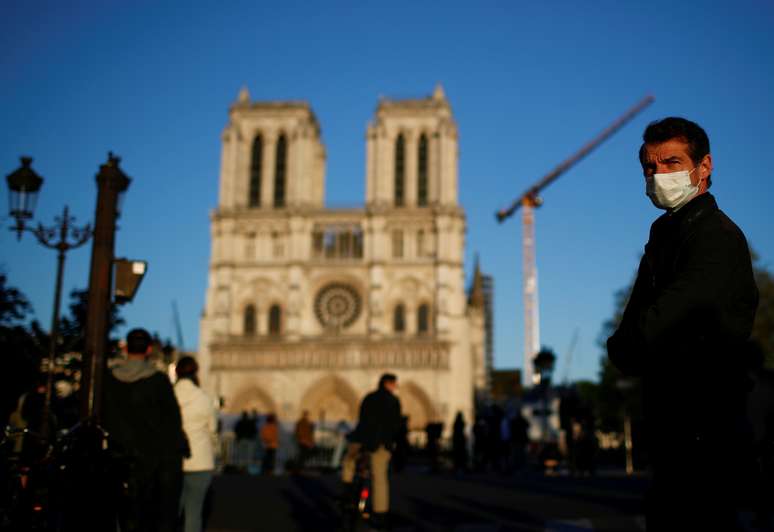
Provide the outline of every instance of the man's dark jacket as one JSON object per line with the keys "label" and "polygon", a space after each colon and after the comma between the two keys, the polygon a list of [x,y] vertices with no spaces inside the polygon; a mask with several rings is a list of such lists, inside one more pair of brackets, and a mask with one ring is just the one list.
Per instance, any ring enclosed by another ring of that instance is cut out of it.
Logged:
{"label": "man's dark jacket", "polygon": [[657,454],[678,442],[712,441],[720,445],[737,442],[744,434],[744,406],[748,385],[743,345],[750,335],[758,300],[758,291],[754,280],[749,249],[743,233],[718,207],[713,195],[705,193],[693,199],[675,213],[662,215],[653,224],[632,292],[618,329],[607,341],[608,354],[613,364],[626,374],[643,377],[646,425],[652,452]]}
{"label": "man's dark jacket", "polygon": [[400,403],[396,396],[386,389],[382,387],[377,390],[368,394],[363,400],[360,407],[359,420],[357,427],[350,437],[351,441],[360,443],[370,451],[375,451],[381,444],[390,451],[400,429],[401,421],[401,410]]}
{"label": "man's dark jacket", "polygon": [[107,372],[103,393],[104,400],[103,423],[110,436],[111,443],[115,451],[122,455],[145,464],[153,464],[171,459],[175,460],[180,459],[187,453],[187,443],[183,429],[180,411],[170,380],[165,374],[157,370],[149,362],[129,361],[123,366]]}

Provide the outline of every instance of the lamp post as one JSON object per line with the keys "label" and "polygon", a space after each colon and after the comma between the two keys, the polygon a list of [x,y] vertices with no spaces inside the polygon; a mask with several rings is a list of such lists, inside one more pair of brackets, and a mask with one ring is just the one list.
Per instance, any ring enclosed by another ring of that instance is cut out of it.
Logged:
{"label": "lamp post", "polygon": [[549,412],[548,401],[548,394],[556,358],[555,354],[550,349],[544,348],[533,358],[534,369],[537,377],[537,385],[542,388],[543,402],[543,419],[542,442],[546,446],[548,439]]}
{"label": "lamp post", "polygon": [[[630,476],[634,473],[633,454],[633,443],[631,417],[627,404],[626,397],[621,402],[621,406],[624,416],[624,443],[626,463],[626,473]],[[633,388],[634,383],[631,379],[621,377],[616,382],[616,387],[624,396]]]}
{"label": "lamp post", "polygon": [[120,159],[110,152],[106,163],[101,166],[96,178],[98,189],[95,217],[95,226],[90,269],[84,358],[85,362],[82,385],[81,419],[98,424],[100,419],[102,381],[105,353],[108,343],[109,319],[114,253],[115,234],[121,196],[128,188],[131,180],[119,167]]}
{"label": "lamp post", "polygon": [[17,240],[21,240],[23,233],[28,230],[35,236],[40,244],[48,248],[57,250],[57,268],[48,357],[46,386],[41,431],[44,438],[49,437],[49,423],[52,395],[52,388],[58,337],[60,300],[66,251],[79,247],[88,241],[92,234],[90,224],[80,227],[74,226],[75,218],[70,215],[66,205],[61,216],[55,218],[55,226],[46,227],[39,223],[35,228],[27,226],[26,222],[32,219],[37,196],[44,180],[31,169],[32,157],[21,157],[22,166],[7,176],[10,203],[9,210],[16,223],[10,230],[17,232]]}

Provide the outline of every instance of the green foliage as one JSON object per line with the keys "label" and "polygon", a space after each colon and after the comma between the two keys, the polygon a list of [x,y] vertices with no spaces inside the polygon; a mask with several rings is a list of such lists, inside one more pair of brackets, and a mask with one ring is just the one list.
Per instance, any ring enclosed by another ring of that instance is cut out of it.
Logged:
{"label": "green foliage", "polygon": [[[51,339],[48,331],[43,330],[37,321],[32,321],[27,327],[23,324],[32,308],[22,291],[7,285],[6,275],[0,271],[0,361],[3,365],[0,381],[0,422],[5,421],[16,405],[16,400],[21,394],[30,389],[40,376],[41,359],[48,355]],[[57,354],[61,355],[70,352],[83,352],[87,311],[88,290],[73,290],[70,295],[69,315],[60,318]],[[112,305],[109,320],[110,332],[125,323],[119,314],[117,305]]]}
{"label": "green foliage", "polygon": [[15,325],[19,325],[26,317],[31,307],[25,296],[17,289],[7,285],[7,277],[5,273],[0,272],[0,327],[11,327]]}
{"label": "green foliage", "polygon": [[0,374],[0,421],[5,422],[10,414],[16,407],[16,399],[24,392],[32,386],[38,376],[41,355],[42,351],[35,335],[22,325],[31,309],[29,302],[21,291],[16,288],[8,286],[5,273],[0,273],[0,359],[3,369]]}
{"label": "green foliage", "polygon": [[[65,316],[60,319],[59,331],[60,335],[58,351],[61,353],[72,352],[83,352],[85,345],[85,334],[88,309],[88,290],[73,290],[70,294],[69,316]],[[125,320],[119,315],[119,307],[112,303],[109,319],[109,333],[113,332],[118,327],[124,324]]]}

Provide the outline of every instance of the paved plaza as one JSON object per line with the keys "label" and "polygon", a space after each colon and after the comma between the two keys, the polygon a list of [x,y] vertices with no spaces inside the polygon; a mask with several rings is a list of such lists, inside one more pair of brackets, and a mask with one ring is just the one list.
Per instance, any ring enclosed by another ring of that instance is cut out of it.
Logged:
{"label": "paved plaza", "polygon": [[[431,475],[416,470],[393,475],[392,502],[394,531],[508,532],[513,531],[644,531],[642,499],[646,484],[645,479],[613,474],[590,478],[545,477],[537,474],[516,477],[476,474],[458,476],[448,473]],[[221,475],[214,480],[207,531],[211,532],[284,531],[336,531],[341,529],[335,496],[337,492],[337,477],[333,474],[310,474],[267,477],[244,475]]]}

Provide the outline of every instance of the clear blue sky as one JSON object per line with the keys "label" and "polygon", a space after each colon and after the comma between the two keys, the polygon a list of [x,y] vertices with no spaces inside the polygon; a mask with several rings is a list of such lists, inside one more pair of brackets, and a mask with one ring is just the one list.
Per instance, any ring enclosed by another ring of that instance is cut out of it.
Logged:
{"label": "clear blue sky", "polygon": [[[738,223],[769,269],[774,265],[771,152],[774,145],[774,4],[766,0],[672,2],[426,2],[26,2],[8,0],[0,4],[0,174],[17,169],[19,154],[35,156],[34,168],[46,179],[35,218],[49,224],[66,203],[82,224],[93,216],[96,193],[94,175],[110,149],[118,153],[133,181],[125,199],[116,246],[116,255],[149,260],[149,271],[135,302],[123,310],[130,326],[142,325],[174,340],[171,300],[179,304],[186,346],[195,348],[207,280],[210,210],[216,206],[221,132],[240,86],[248,86],[254,99],[302,99],[310,102],[320,121],[328,154],[326,184],[328,205],[360,205],[364,196],[365,128],[379,97],[422,97],[441,81],[451,103],[460,131],[460,196],[468,215],[467,272],[477,251],[484,269],[495,277],[496,366],[521,366],[523,329],[519,218],[497,226],[493,214],[649,92],[657,102],[546,191],[536,224],[542,342],[558,351],[563,376],[566,352],[576,328],[580,337],[570,369],[570,378],[596,378],[601,350],[596,343],[602,323],[613,312],[613,293],[631,280],[651,222],[659,213],[647,199],[636,156],[642,130],[650,120],[677,114],[696,120],[709,132],[715,164],[713,192],[724,210]],[[0,263],[11,281],[31,298],[37,318],[49,327],[56,254],[37,245],[29,234],[18,244],[8,230],[0,233]],[[87,286],[90,245],[69,253],[64,290]],[[12,225],[3,202],[2,225]]]}

